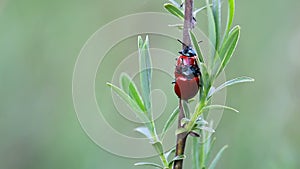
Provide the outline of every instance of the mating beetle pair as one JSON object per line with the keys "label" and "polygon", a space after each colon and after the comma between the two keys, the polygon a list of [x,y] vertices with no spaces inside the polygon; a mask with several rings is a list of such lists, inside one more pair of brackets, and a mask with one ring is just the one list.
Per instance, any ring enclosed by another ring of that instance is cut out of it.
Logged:
{"label": "mating beetle pair", "polygon": [[187,100],[192,98],[196,95],[199,90],[201,86],[201,73],[199,67],[197,63],[197,57],[195,52],[192,48],[192,47],[186,45],[179,40],[178,41],[184,45],[184,49],[179,52],[181,54],[177,59],[177,61],[174,74],[175,74],[175,81],[174,90],[176,94],[179,98],[183,100]]}

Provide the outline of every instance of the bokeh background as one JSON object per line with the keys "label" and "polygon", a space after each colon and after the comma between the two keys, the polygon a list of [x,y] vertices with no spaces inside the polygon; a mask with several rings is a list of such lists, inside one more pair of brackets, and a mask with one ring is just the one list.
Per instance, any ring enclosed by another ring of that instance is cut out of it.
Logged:
{"label": "bokeh background", "polygon": [[[164,1],[141,0],[119,1],[100,0],[96,1],[70,0],[61,1],[55,0],[1,0],[0,5],[0,169],[7,169],[71,169],[134,168],[133,163],[141,160],[119,157],[100,148],[89,139],[82,129],[76,117],[72,100],[72,75],[77,56],[85,42],[94,32],[107,23],[122,16],[139,12],[164,12],[163,5]],[[240,110],[241,114],[225,113],[216,133],[217,141],[215,150],[226,144],[230,145],[217,167],[221,169],[300,169],[300,135],[299,131],[300,109],[300,40],[300,31],[299,12],[300,2],[296,0],[278,1],[254,1],[236,1],[236,17],[234,23],[242,25],[242,33],[239,45],[234,57],[226,70],[227,79],[242,75],[247,75],[255,78],[256,82],[249,84],[242,84],[228,89],[227,104]],[[117,118],[107,116],[116,127],[124,128]],[[135,39],[128,39],[128,46],[123,49],[135,49]],[[102,92],[98,92],[99,103],[104,96]],[[121,59],[123,51],[114,52]],[[176,51],[179,47],[173,45],[171,50]],[[103,91],[110,90],[103,87]],[[175,97],[172,103],[177,101]]]}

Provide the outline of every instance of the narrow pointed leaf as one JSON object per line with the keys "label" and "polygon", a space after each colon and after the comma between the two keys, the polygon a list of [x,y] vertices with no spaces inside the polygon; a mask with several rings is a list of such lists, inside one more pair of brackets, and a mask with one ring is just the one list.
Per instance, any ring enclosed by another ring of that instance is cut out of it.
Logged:
{"label": "narrow pointed leaf", "polygon": [[212,77],[216,78],[217,76],[217,74],[221,66],[222,60],[222,56],[219,55],[220,51],[218,50],[219,51],[215,51],[215,53],[213,65],[211,72]]}
{"label": "narrow pointed leaf", "polygon": [[209,97],[221,90],[224,89],[224,88],[235,84],[249,82],[253,82],[254,80],[254,79],[249,77],[243,76],[242,77],[238,77],[225,82],[225,83],[222,84],[210,93]]}
{"label": "narrow pointed leaf", "polygon": [[183,30],[184,25],[182,24],[174,24],[170,25],[167,26],[171,27],[175,27],[180,30]]}
{"label": "narrow pointed leaf", "polygon": [[229,34],[228,39],[227,38],[223,45],[220,52],[220,56],[222,59],[221,65],[220,66],[216,74],[217,77],[222,71],[223,71],[230,60],[237,45],[238,39],[239,41],[240,32],[240,28],[239,26],[235,26]]}
{"label": "narrow pointed leaf", "polygon": [[137,127],[139,128],[135,128],[134,130],[142,134],[148,138],[148,139],[152,140],[153,138],[148,128],[144,127]]}
{"label": "narrow pointed leaf", "polygon": [[171,161],[183,160],[187,157],[184,155],[181,155],[174,157]]}
{"label": "narrow pointed leaf", "polygon": [[216,137],[212,137],[214,138],[210,138],[209,142],[210,140],[209,146],[206,147],[206,153],[205,151],[207,159],[210,159],[210,156],[216,141]]}
{"label": "narrow pointed leaf", "polygon": [[140,162],[133,164],[136,166],[149,166],[157,168],[164,169],[164,167],[163,167],[158,164],[150,162]]}
{"label": "narrow pointed leaf", "polygon": [[[129,95],[130,92],[129,89],[130,82],[131,80],[126,73],[122,73],[120,77],[120,81],[119,79],[120,83],[120,85],[122,89],[125,93]],[[123,77],[123,76],[127,76],[128,77]]]}
{"label": "narrow pointed leaf", "polygon": [[226,109],[231,110],[238,113],[239,111],[231,107],[230,107],[223,105],[207,105],[209,106],[205,106],[203,109],[203,110],[216,109]]}
{"label": "narrow pointed leaf", "polygon": [[195,124],[200,125],[198,126],[208,125],[209,123],[205,120],[204,119],[201,115],[196,121]]}
{"label": "narrow pointed leaf", "polygon": [[234,39],[236,39],[240,33],[240,27],[239,25],[235,25],[237,26],[233,27],[229,33],[228,37],[222,46],[221,50],[220,48],[220,53],[219,53],[222,58],[224,58],[225,53],[226,55],[227,50],[230,46],[233,41],[234,43]]}
{"label": "narrow pointed leaf", "polygon": [[[208,160],[205,154],[205,146],[207,143],[207,137],[206,134],[208,133],[203,130],[200,130],[200,134],[203,139],[201,141],[201,145],[198,147],[200,148],[199,150],[200,152],[199,157],[198,161],[199,159],[199,164],[201,169],[206,169],[206,166],[205,165]],[[202,114],[201,116],[203,116]]]}
{"label": "narrow pointed leaf", "polygon": [[[197,14],[203,10],[207,8],[207,6],[203,6],[205,7],[202,7],[198,9],[197,9],[193,12],[193,16],[196,17]],[[209,4],[210,8],[212,5],[213,4]]]}
{"label": "narrow pointed leaf", "polygon": [[169,167],[173,167],[172,166],[174,162],[179,160],[183,160],[187,157],[184,155],[179,155],[175,157],[169,162]]}
{"label": "narrow pointed leaf", "polygon": [[221,0],[212,0],[212,4],[213,4],[212,8],[215,24],[216,40],[215,48],[216,50],[220,47],[219,46],[221,35]]}
{"label": "narrow pointed leaf", "polygon": [[200,148],[200,143],[198,141],[199,138],[192,138],[192,146],[193,144],[192,148],[192,152],[193,164],[194,169],[201,169],[200,166],[199,161],[200,155],[199,157],[200,153],[200,150],[199,152]]}
{"label": "narrow pointed leaf", "polygon": [[121,79],[121,85],[123,90],[128,94],[129,94],[130,97],[137,103],[141,110],[145,112],[146,110],[145,106],[144,105],[143,101],[139,92],[138,91],[136,86],[132,80],[127,74],[123,73],[122,72]]}
{"label": "narrow pointed leaf", "polygon": [[140,79],[142,92],[141,92],[145,107],[148,113],[150,112],[151,104],[150,96],[151,88],[151,82],[152,74],[151,61],[149,49],[149,40],[147,35],[145,42],[144,41],[144,44],[140,36],[138,39],[139,58],[140,62]]}
{"label": "narrow pointed leaf", "polygon": [[199,126],[195,128],[211,133],[214,133],[216,131],[210,127],[204,126]]}
{"label": "narrow pointed leaf", "polygon": [[204,120],[202,121],[197,121],[194,123],[201,126],[209,124],[208,123],[208,122]]}
{"label": "narrow pointed leaf", "polygon": [[153,142],[152,145],[155,149],[158,154],[159,152],[159,156],[160,155],[164,153],[163,148],[163,146],[161,142],[159,141],[155,142]]}
{"label": "narrow pointed leaf", "polygon": [[176,119],[179,112],[179,107],[176,107],[172,114],[170,115],[163,128],[162,133],[162,138],[164,137],[167,131],[174,123]]}
{"label": "narrow pointed leaf", "polygon": [[210,98],[215,92],[216,88],[213,86],[212,85],[208,93],[208,99],[210,99]]}
{"label": "narrow pointed leaf", "polygon": [[186,118],[182,118],[181,121],[181,126],[185,126],[184,125],[190,122],[190,119]]}
{"label": "narrow pointed leaf", "polygon": [[209,0],[206,0],[206,5],[208,6],[207,9],[208,25],[208,32],[209,38],[211,45],[210,43],[210,47],[209,64],[210,62],[209,66],[209,69],[212,70],[213,66],[215,52],[216,48],[215,49],[216,43],[216,28],[214,16],[211,8],[209,5]]}
{"label": "narrow pointed leaf", "polygon": [[173,148],[169,150],[169,151],[165,153],[165,157],[167,158],[173,153],[175,153],[176,149],[176,147]]}
{"label": "narrow pointed leaf", "polygon": [[203,55],[199,44],[198,42],[199,42],[196,38],[193,32],[191,31],[190,30],[190,34],[193,45],[195,49],[200,62],[204,63]]}
{"label": "narrow pointed leaf", "polygon": [[[204,146],[204,152],[206,155],[206,159],[211,159],[208,157],[208,153],[211,148],[212,145],[215,138],[212,138],[212,135],[215,133],[211,132],[206,132],[203,130],[200,131],[203,133],[205,133],[205,136],[204,141],[205,139],[204,143],[205,141]],[[213,126],[213,122],[211,120],[211,124],[210,122],[209,126],[211,129]],[[205,161],[205,166],[208,166],[208,160]]]}
{"label": "narrow pointed leaf", "polygon": [[220,159],[222,154],[228,147],[226,144],[224,147],[223,146],[212,161],[208,168],[206,169],[215,169],[217,163]]}
{"label": "narrow pointed leaf", "polygon": [[[202,104],[201,103],[201,102],[197,104],[195,108],[195,110],[193,116],[195,115],[199,116],[197,118],[201,117],[202,114],[204,109],[202,108],[204,108]],[[188,130],[189,130],[193,129],[191,127],[193,126],[189,126]],[[201,99],[203,98],[198,98]]]}
{"label": "narrow pointed leaf", "polygon": [[228,34],[233,22],[235,10],[235,0],[228,0],[228,11],[227,22],[225,32],[224,38],[225,36],[225,39]]}
{"label": "narrow pointed leaf", "polygon": [[186,118],[190,118],[190,113],[189,106],[187,101],[182,101],[184,114]]}
{"label": "narrow pointed leaf", "polygon": [[204,63],[200,63],[200,65],[199,65],[202,77],[201,76],[201,81],[203,88],[202,87],[203,91],[201,90],[199,91],[201,91],[199,95],[199,99],[200,101],[203,94],[204,93],[209,92],[205,90],[209,90],[210,86],[211,81],[210,83],[209,79],[210,81],[210,74],[209,76],[208,71],[206,65]]}
{"label": "narrow pointed leaf", "polygon": [[138,48],[142,48],[143,44],[144,44],[143,40],[141,36],[138,36]]}
{"label": "narrow pointed leaf", "polygon": [[170,3],[165,3],[167,4],[164,4],[165,9],[175,16],[182,20],[184,19],[184,15],[183,11],[179,9],[179,8],[174,5]]}
{"label": "narrow pointed leaf", "polygon": [[127,103],[132,109],[138,113],[142,113],[142,114],[144,113],[133,99],[126,93],[121,89],[114,85],[110,83],[107,83],[107,85],[111,87],[113,91]]}

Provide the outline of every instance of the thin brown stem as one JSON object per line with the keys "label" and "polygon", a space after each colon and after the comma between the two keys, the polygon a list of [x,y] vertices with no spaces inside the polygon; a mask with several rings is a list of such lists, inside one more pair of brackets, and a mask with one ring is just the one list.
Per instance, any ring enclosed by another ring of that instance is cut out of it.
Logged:
{"label": "thin brown stem", "polygon": [[[187,136],[187,133],[185,132],[177,135],[177,140],[175,156],[183,155],[184,153]],[[180,109],[178,120],[178,128],[182,128],[184,126],[181,126],[181,119],[185,117],[184,112],[182,101],[183,100],[179,99],[179,111]],[[183,160],[178,160],[174,162],[174,164],[173,169],[182,169],[183,167]]]}
{"label": "thin brown stem", "polygon": [[[185,47],[185,45],[190,46],[191,46],[191,40],[189,32],[194,27],[193,16],[193,0],[185,0],[185,12],[184,19],[183,38],[183,50]],[[176,149],[175,156],[184,155],[184,152],[187,138],[188,134],[185,132],[177,135]],[[181,126],[181,121],[185,116],[185,115],[181,98],[180,100],[179,98],[179,108],[180,110],[178,118],[178,128],[181,128],[185,126]],[[178,160],[174,162],[174,164],[173,169],[182,169],[183,167],[183,160]]]}
{"label": "thin brown stem", "polygon": [[189,33],[192,28],[194,27],[193,16],[193,0],[185,0],[185,12],[184,19],[183,36],[183,44],[184,42],[187,46],[191,46],[191,41]]}

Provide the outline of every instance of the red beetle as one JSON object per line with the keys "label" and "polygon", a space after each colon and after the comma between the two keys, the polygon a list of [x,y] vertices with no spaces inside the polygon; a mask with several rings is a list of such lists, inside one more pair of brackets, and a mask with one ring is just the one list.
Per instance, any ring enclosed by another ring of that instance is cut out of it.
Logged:
{"label": "red beetle", "polygon": [[197,63],[196,58],[197,57],[195,52],[191,47],[184,45],[185,47],[182,51],[178,52],[182,55],[177,58],[177,62],[174,74],[175,74],[175,81],[174,90],[177,96],[183,100],[187,100],[193,98],[197,93],[198,92],[201,85],[200,83],[201,73]]}

